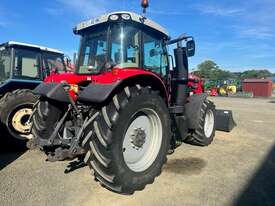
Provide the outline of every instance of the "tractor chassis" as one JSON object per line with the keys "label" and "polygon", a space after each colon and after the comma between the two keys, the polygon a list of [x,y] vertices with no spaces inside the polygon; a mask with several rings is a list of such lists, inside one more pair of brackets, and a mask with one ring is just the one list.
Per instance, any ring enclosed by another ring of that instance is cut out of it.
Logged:
{"label": "tractor chassis", "polygon": [[[40,148],[44,150],[48,156],[47,160],[51,162],[60,161],[67,159],[72,159],[80,155],[85,154],[85,150],[80,146],[81,142],[80,141],[83,135],[83,131],[86,126],[88,122],[88,116],[84,121],[81,111],[77,107],[71,98],[69,97],[71,104],[68,105],[68,108],[57,124],[52,134],[49,139],[35,138],[31,139],[27,144],[28,149],[33,149]],[[67,118],[70,113],[76,115],[76,119],[75,124],[73,127],[64,128],[63,136],[60,136],[60,131],[65,123]],[[76,134],[72,137],[68,137],[67,132],[68,130],[72,134]]]}

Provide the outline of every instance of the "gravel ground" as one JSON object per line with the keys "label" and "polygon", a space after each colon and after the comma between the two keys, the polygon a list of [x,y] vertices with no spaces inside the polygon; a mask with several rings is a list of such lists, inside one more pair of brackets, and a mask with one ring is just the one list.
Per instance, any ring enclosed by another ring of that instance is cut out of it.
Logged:
{"label": "gravel ground", "polygon": [[32,151],[0,154],[0,205],[6,206],[19,205],[45,205],[49,206],[64,205],[98,205],[120,205],[164,206],[171,205],[252,205],[275,205],[275,129],[274,125],[275,115],[275,101],[263,99],[217,98],[212,98],[218,108],[232,109],[238,126],[230,133],[217,132],[216,137],[212,145],[204,148],[184,145],[178,148],[174,154],[170,156],[161,176],[157,178],[154,184],[148,186],[142,191],[130,196],[118,195],[103,188],[91,177],[89,168],[80,166],[72,171],[66,171],[67,167],[76,163],[74,162],[61,162],[53,163],[45,162],[45,156],[39,151]]}

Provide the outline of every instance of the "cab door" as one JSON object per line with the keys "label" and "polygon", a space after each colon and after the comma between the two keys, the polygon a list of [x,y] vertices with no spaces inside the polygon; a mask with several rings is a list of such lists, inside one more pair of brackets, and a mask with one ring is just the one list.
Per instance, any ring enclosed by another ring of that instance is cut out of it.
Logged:
{"label": "cab door", "polygon": [[167,76],[169,72],[168,57],[164,43],[163,39],[152,33],[149,33],[143,32],[143,66],[145,70],[148,70],[157,74],[163,78]]}

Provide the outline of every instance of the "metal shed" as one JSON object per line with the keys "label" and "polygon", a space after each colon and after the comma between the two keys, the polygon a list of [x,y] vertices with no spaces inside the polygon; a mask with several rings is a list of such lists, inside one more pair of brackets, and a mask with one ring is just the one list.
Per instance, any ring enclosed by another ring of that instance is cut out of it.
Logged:
{"label": "metal shed", "polygon": [[253,92],[254,97],[255,96],[264,97],[270,97],[272,94],[272,80],[268,79],[245,79],[243,82],[243,91],[246,92]]}

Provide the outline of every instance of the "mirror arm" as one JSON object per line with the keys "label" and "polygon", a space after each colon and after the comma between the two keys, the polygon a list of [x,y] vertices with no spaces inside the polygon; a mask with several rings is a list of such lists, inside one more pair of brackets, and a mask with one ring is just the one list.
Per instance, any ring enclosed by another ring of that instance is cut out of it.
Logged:
{"label": "mirror arm", "polygon": [[184,40],[187,41],[189,39],[194,40],[193,36],[187,36],[186,34],[182,34],[181,36],[175,39],[170,40],[166,42],[166,45],[170,45],[173,44],[178,43]]}

